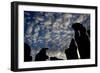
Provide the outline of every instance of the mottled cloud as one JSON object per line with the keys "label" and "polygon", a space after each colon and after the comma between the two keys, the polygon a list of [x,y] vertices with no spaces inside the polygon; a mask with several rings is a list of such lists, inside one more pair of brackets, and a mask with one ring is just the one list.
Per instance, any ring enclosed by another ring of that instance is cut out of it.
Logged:
{"label": "mottled cloud", "polygon": [[[74,32],[72,28],[71,27],[72,24],[76,22],[83,23],[84,23],[83,26],[85,26],[86,29],[89,29],[90,24],[89,19],[90,19],[90,15],[88,14],[78,14],[66,13],[62,13],[46,12],[30,12],[26,11],[24,15],[25,15],[25,24],[26,32],[24,34],[24,41],[29,44],[34,51],[32,51],[32,53],[36,53],[34,54],[30,54],[34,56],[33,57],[36,55],[37,51],[38,51],[42,48],[45,47],[49,48],[49,52],[46,53],[50,56],[54,56],[58,58],[65,59],[66,59],[64,52],[65,49],[68,49],[72,38],[73,38],[74,34]],[[26,19],[28,18],[30,17],[30,19]],[[54,51],[56,52],[53,52]]]}

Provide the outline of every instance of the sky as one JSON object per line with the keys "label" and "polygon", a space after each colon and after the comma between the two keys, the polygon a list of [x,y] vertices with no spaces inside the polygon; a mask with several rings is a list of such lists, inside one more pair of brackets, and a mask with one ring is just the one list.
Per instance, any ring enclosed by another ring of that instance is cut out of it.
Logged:
{"label": "sky", "polygon": [[51,53],[50,52],[58,52],[56,51],[60,52],[60,51],[62,52],[69,47],[71,41],[75,34],[71,26],[75,23],[80,23],[88,30],[90,30],[90,14],[86,14],[72,13],[67,13],[51,12],[45,12],[29,11],[24,11],[24,42],[28,44],[31,48],[33,50],[32,54],[34,55],[42,48],[48,48],[49,52],[49,53],[49,55],[53,54]]}

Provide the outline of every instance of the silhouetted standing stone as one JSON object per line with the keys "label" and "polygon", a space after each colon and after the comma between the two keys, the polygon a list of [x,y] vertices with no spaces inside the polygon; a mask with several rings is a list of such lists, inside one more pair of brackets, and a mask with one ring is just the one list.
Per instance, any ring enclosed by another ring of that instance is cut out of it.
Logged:
{"label": "silhouetted standing stone", "polygon": [[76,23],[72,25],[73,30],[74,28],[75,34],[75,40],[78,46],[78,48],[81,60],[82,59],[89,59],[90,57],[90,44],[89,37],[87,35],[86,29],[81,25],[83,24],[77,23]]}
{"label": "silhouetted standing stone", "polygon": [[39,53],[35,56],[35,61],[44,61],[49,58],[48,57],[46,54],[46,50],[49,48],[42,48]]}
{"label": "silhouetted standing stone", "polygon": [[65,50],[65,54],[66,54],[68,60],[74,59],[78,59],[77,49],[74,39],[72,39],[70,44],[69,48]]}
{"label": "silhouetted standing stone", "polygon": [[87,30],[87,32],[90,38],[90,30]]}
{"label": "silhouetted standing stone", "polygon": [[32,57],[30,55],[31,49],[29,45],[25,43],[24,44],[24,60],[25,62],[30,61],[32,61]]}

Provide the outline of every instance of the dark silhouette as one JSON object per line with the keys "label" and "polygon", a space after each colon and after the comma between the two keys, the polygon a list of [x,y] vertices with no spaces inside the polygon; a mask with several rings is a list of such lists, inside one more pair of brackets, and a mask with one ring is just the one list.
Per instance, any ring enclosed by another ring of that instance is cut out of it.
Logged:
{"label": "dark silhouette", "polygon": [[46,50],[49,48],[42,48],[39,53],[35,56],[35,61],[44,61],[49,58],[48,57],[46,54]]}
{"label": "dark silhouette", "polygon": [[24,60],[25,62],[32,61],[32,56],[30,56],[31,49],[29,45],[25,43],[24,44]]}
{"label": "dark silhouette", "polygon": [[87,34],[86,30],[83,26],[83,25],[79,23],[76,23],[72,25],[73,30],[74,28],[75,34],[75,40],[77,44],[80,56],[81,59],[89,59],[90,57],[90,43],[89,38]]}
{"label": "dark silhouette", "polygon": [[70,44],[69,48],[65,50],[65,53],[68,60],[74,59],[78,59],[77,48],[77,47],[75,43],[74,39],[72,39]]}
{"label": "dark silhouette", "polygon": [[87,30],[88,35],[90,38],[90,30]]}
{"label": "dark silhouette", "polygon": [[60,59],[55,57],[50,57],[50,60],[62,60],[64,59]]}

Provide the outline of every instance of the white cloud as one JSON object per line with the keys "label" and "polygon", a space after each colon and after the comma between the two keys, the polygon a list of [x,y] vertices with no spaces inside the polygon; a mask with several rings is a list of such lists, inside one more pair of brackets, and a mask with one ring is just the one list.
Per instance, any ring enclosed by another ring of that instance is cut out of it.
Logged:
{"label": "white cloud", "polygon": [[45,34],[45,39],[49,39],[51,35],[50,34],[52,33],[49,32]]}
{"label": "white cloud", "polygon": [[51,21],[49,20],[48,20],[44,22],[44,24],[46,27],[50,25],[51,25]]}
{"label": "white cloud", "polygon": [[35,18],[39,21],[43,21],[45,19],[42,17],[38,16]]}
{"label": "white cloud", "polygon": [[27,33],[30,34],[31,34],[32,30],[33,30],[32,25],[30,25],[27,30]]}
{"label": "white cloud", "polygon": [[80,23],[86,19],[87,17],[87,15],[82,15],[84,14],[80,15],[79,18],[74,22]]}
{"label": "white cloud", "polygon": [[40,27],[38,25],[34,30],[35,34],[36,33],[40,30]]}

